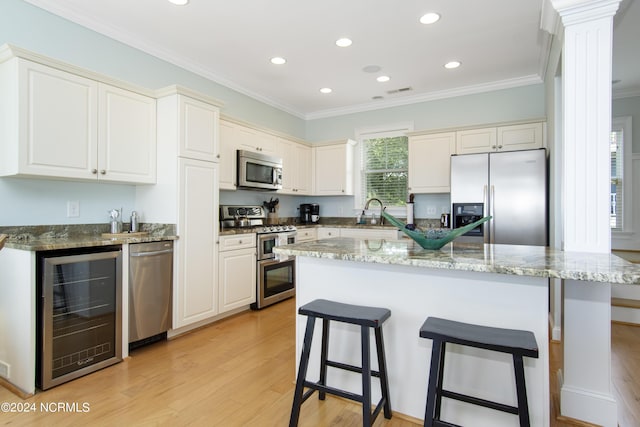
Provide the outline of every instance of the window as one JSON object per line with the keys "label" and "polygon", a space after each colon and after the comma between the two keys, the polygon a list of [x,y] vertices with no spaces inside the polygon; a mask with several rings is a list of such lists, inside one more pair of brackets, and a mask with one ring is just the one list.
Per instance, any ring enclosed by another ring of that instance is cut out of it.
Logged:
{"label": "window", "polygon": [[376,198],[381,200],[384,206],[391,210],[395,207],[402,207],[406,205],[407,197],[408,155],[408,138],[405,133],[410,130],[408,126],[393,130],[362,133],[358,137],[360,148],[360,187],[359,196],[356,201],[356,208],[364,206],[367,199]]}
{"label": "window", "polygon": [[627,179],[631,171],[628,169],[630,158],[629,147],[631,139],[631,117],[625,117],[623,118],[614,118],[612,122],[612,128],[609,141],[611,161],[610,212],[610,224],[612,231],[623,231],[630,228],[630,216],[626,215],[629,206],[630,198],[630,184]]}

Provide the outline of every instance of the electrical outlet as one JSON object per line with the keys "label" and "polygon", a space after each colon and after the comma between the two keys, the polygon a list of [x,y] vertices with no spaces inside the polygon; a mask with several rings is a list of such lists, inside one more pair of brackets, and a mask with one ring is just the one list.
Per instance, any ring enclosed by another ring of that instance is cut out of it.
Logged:
{"label": "electrical outlet", "polygon": [[436,208],[434,206],[431,206],[427,207],[427,214],[430,215],[435,215],[436,213]]}
{"label": "electrical outlet", "polygon": [[9,379],[10,371],[10,365],[2,361],[0,361],[0,377],[2,377],[6,379]]}
{"label": "electrical outlet", "polygon": [[71,218],[74,217],[78,217],[80,216],[79,207],[79,201],[68,201],[67,204],[67,217]]}

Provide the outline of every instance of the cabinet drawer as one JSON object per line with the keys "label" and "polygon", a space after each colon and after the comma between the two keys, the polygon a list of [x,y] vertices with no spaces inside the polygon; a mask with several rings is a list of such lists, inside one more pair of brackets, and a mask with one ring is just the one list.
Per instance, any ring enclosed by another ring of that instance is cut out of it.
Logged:
{"label": "cabinet drawer", "polygon": [[246,234],[229,236],[221,236],[219,240],[219,251],[226,251],[247,248],[251,248],[256,246],[256,237],[255,233],[250,233]]}
{"label": "cabinet drawer", "polygon": [[297,231],[296,240],[297,242],[301,242],[306,241],[315,240],[317,237],[316,229],[298,229]]}

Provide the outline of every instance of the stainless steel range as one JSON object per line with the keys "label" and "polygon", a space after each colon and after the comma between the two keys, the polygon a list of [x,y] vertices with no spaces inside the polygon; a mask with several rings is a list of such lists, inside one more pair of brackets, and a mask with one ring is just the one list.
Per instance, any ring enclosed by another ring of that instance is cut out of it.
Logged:
{"label": "stainless steel range", "polygon": [[257,276],[256,280],[257,292],[257,298],[256,303],[251,305],[253,309],[261,309],[269,305],[291,297],[295,295],[295,257],[278,258],[273,252],[273,247],[296,243],[296,226],[287,224],[275,225],[265,225],[266,212],[263,206],[221,205],[220,210],[221,230],[228,229],[242,229],[248,232],[255,232],[257,236],[256,256],[257,260]]}

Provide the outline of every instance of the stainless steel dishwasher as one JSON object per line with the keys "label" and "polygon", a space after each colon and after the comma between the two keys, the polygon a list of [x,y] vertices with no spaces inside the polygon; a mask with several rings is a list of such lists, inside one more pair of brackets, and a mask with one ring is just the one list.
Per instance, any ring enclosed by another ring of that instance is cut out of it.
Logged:
{"label": "stainless steel dishwasher", "polygon": [[166,332],[171,328],[172,308],[173,241],[162,241],[160,242],[131,244],[129,248],[129,343],[138,342],[145,343],[144,340],[153,341],[166,337]]}

